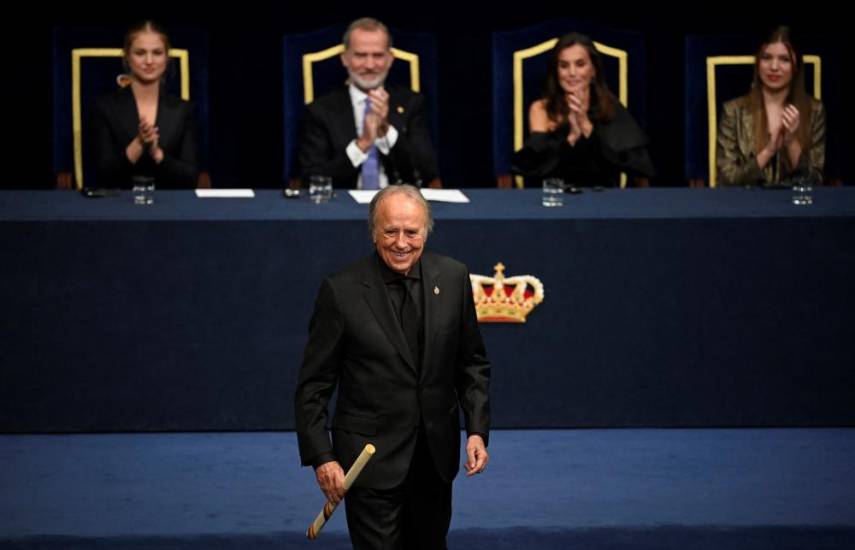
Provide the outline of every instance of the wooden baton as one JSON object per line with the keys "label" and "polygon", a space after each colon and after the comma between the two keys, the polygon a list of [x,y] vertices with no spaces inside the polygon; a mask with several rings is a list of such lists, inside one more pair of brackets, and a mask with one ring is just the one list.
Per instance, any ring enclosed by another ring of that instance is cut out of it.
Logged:
{"label": "wooden baton", "polygon": [[[376,448],[371,444],[367,444],[344,477],[344,489],[346,493],[358,476],[368,461],[374,455]],[[337,504],[327,501],[315,519],[309,527],[306,534],[308,539],[312,540],[316,539],[325,523],[329,519],[336,508]]]}

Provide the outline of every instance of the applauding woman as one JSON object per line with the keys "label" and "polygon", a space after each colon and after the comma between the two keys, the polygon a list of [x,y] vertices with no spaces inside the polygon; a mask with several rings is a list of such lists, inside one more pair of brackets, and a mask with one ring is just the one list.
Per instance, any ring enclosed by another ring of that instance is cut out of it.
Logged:
{"label": "applauding woman", "polygon": [[803,64],[794,47],[787,27],[777,27],[762,43],[756,55],[754,83],[748,94],[725,103],[717,139],[717,169],[719,181],[725,185],[779,185],[806,178],[817,184],[821,182],[825,158],[825,112],[821,102],[806,95],[804,83]]}
{"label": "applauding woman", "polygon": [[195,188],[198,174],[198,151],[196,127],[192,104],[168,94],[162,85],[168,65],[169,39],[165,32],[149,20],[130,28],[126,36],[124,47],[124,61],[129,72],[129,84],[113,93],[99,98],[95,101],[92,125],[93,139],[92,145],[96,161],[98,187],[129,187],[134,176],[153,177],[160,188]]}
{"label": "applauding woman", "polygon": [[561,37],[551,54],[543,97],[532,104],[529,110],[529,125],[530,135],[523,148],[515,154],[512,171],[536,180],[548,177],[563,178],[568,185],[609,187],[619,185],[621,171],[627,172],[637,185],[646,186],[654,171],[646,146],[648,139],[632,117],[609,90],[605,82],[601,59],[590,38],[579,33],[570,33]]}

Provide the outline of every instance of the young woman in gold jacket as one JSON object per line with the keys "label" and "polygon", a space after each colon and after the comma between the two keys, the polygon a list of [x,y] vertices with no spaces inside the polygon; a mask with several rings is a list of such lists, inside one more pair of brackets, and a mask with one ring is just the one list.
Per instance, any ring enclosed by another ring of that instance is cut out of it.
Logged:
{"label": "young woman in gold jacket", "polygon": [[805,93],[803,63],[793,45],[788,27],[777,27],[761,45],[756,55],[754,83],[748,94],[725,103],[717,137],[717,170],[720,183],[724,185],[770,185],[785,184],[794,180],[807,178],[816,184],[821,183],[825,157],[825,112],[821,102]]}

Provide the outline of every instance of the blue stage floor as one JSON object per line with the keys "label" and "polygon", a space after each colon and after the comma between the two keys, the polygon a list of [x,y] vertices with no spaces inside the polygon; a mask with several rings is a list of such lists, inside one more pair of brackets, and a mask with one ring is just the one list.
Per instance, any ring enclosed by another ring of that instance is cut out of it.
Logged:
{"label": "blue stage floor", "polygon": [[[490,448],[492,459],[486,475],[456,480],[451,548],[480,540],[489,548],[513,548],[527,540],[555,549],[574,542],[600,548],[723,548],[776,548],[799,548],[851,548],[855,537],[855,429],[715,429],[507,430],[492,432]],[[0,546],[7,548],[273,548],[298,544],[308,523],[323,504],[311,470],[299,467],[295,434],[287,433],[222,433],[0,436]],[[346,548],[344,514],[334,516],[313,548]],[[727,538],[738,533],[739,543]]]}

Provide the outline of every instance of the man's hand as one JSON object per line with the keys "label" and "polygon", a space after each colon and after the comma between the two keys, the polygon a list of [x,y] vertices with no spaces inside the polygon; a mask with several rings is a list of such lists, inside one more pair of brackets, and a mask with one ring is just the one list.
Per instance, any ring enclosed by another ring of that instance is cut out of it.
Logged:
{"label": "man's hand", "polygon": [[377,124],[376,129],[376,134],[379,138],[385,136],[389,126],[388,121],[389,95],[382,86],[377,88],[373,89],[368,92],[368,99],[371,103],[371,107],[370,114],[376,115]]}
{"label": "man's hand", "polygon": [[321,490],[325,495],[328,501],[337,504],[343,499],[345,493],[344,488],[344,480],[345,476],[343,470],[337,461],[331,461],[318,466],[315,471],[318,484]]}
{"label": "man's hand", "polygon": [[377,136],[379,120],[376,114],[372,111],[365,114],[362,134],[357,138],[356,143],[359,148],[362,152],[366,152],[373,146]]}
{"label": "man's hand", "polygon": [[474,434],[468,437],[466,447],[467,461],[464,465],[468,476],[481,473],[484,471],[489,460],[489,455],[486,449],[483,439],[480,435]]}

